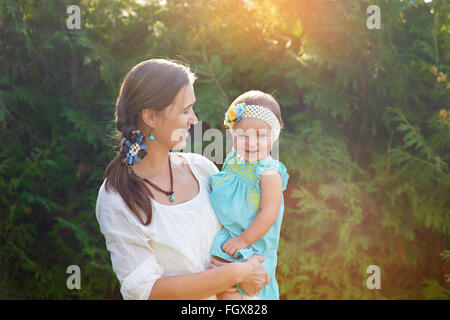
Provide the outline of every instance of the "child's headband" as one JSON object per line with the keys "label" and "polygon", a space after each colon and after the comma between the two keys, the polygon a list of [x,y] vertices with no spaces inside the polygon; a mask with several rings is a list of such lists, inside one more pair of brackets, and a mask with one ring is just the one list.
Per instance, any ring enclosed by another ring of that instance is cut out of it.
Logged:
{"label": "child's headband", "polygon": [[244,118],[256,118],[260,119],[264,121],[271,127],[274,139],[273,138],[273,142],[277,140],[281,129],[280,122],[272,111],[265,107],[260,106],[256,105],[247,105],[244,103],[240,103],[242,104],[233,105],[229,108],[225,114],[225,118],[224,122],[225,126],[232,128],[239,121]]}

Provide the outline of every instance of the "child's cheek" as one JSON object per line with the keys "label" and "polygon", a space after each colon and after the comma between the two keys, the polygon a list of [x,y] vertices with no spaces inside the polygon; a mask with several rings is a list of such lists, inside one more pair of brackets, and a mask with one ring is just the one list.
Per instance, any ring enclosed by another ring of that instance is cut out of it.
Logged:
{"label": "child's cheek", "polygon": [[271,146],[270,139],[264,138],[266,139],[260,139],[259,144],[259,154],[261,158],[264,158],[269,155],[271,150]]}
{"label": "child's cheek", "polygon": [[261,138],[259,141],[259,149],[262,151],[267,151],[269,147],[269,144],[267,139],[265,138]]}
{"label": "child's cheek", "polygon": [[236,151],[245,151],[245,139],[237,137],[235,137],[234,140],[234,144]]}

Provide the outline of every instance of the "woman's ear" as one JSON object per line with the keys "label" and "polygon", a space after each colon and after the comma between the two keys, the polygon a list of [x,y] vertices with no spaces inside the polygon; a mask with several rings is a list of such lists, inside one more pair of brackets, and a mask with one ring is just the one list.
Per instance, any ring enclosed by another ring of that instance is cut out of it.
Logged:
{"label": "woman's ear", "polygon": [[145,125],[151,128],[155,128],[157,123],[158,118],[158,114],[156,110],[150,109],[143,109],[140,114],[141,120]]}

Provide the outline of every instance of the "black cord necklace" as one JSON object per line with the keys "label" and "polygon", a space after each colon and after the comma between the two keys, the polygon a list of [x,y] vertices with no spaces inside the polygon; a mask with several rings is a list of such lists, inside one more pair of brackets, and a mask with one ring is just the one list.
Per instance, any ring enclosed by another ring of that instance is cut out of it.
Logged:
{"label": "black cord necklace", "polygon": [[131,173],[137,178],[145,182],[153,187],[157,190],[161,192],[167,194],[165,195],[170,196],[169,200],[172,202],[176,201],[175,200],[175,196],[172,194],[174,193],[173,188],[173,180],[172,169],[171,165],[170,154],[168,158],[169,163],[170,181],[170,190],[167,190],[169,191],[164,190],[152,182],[145,178],[143,178],[135,174],[134,171],[131,166],[129,168]]}

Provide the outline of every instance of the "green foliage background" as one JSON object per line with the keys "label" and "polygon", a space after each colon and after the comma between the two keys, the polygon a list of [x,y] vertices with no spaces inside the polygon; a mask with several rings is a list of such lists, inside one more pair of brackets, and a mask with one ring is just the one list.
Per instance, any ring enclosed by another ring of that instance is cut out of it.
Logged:
{"label": "green foliage background", "polygon": [[[291,177],[285,196],[286,208],[279,253],[278,279],[282,299],[449,299],[450,213],[450,78],[450,4],[445,0],[421,1],[364,1],[286,0],[272,1],[216,0],[168,1],[94,0],[72,1],[4,0],[0,5],[0,299],[121,299],[119,287],[95,217],[95,202],[106,164],[112,159],[114,102],[123,76],[133,66],[146,58],[165,57],[188,62],[199,78],[195,84],[197,116],[210,127],[220,127],[223,113],[234,98],[245,90],[258,89],[273,93],[281,105],[286,127],[280,138],[280,158],[286,165]],[[382,30],[369,30],[366,26],[367,8],[372,3],[381,7]],[[81,9],[81,30],[67,30],[66,7],[77,3]],[[66,268],[73,264],[79,265],[82,273],[81,290],[68,290]],[[381,290],[368,290],[366,268],[373,263],[381,268]]]}

